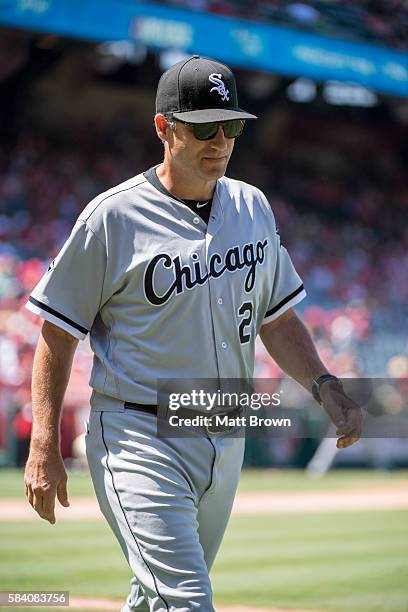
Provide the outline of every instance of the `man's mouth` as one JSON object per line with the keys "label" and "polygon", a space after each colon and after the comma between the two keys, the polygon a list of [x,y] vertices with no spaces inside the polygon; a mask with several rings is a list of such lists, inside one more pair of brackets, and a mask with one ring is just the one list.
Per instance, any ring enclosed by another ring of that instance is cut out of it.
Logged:
{"label": "man's mouth", "polygon": [[210,156],[204,156],[203,160],[204,159],[207,159],[216,161],[217,160],[219,161],[227,159],[227,156],[225,155],[223,156],[216,156],[218,157]]}

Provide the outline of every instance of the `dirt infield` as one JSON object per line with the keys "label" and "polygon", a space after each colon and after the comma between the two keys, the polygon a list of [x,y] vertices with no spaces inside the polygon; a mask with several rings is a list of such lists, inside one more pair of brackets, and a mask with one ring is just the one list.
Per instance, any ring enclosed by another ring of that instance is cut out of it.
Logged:
{"label": "dirt infield", "polygon": [[[95,611],[98,610],[103,611],[118,612],[123,605],[123,600],[82,597],[70,597],[69,609],[91,610]],[[320,612],[316,611],[295,609],[271,608],[262,608],[239,606],[216,606],[216,611],[219,612]]]}
{"label": "dirt infield", "polygon": [[[237,515],[271,514],[287,514],[324,512],[408,509],[408,487],[400,483],[391,483],[381,487],[371,485],[361,489],[344,489],[340,491],[286,492],[241,492],[236,497],[233,509],[233,513]],[[58,520],[70,521],[81,520],[94,520],[103,518],[101,514],[95,498],[82,497],[71,498],[71,504],[70,508],[64,508],[57,504],[56,513]],[[23,498],[17,499],[2,499],[0,506],[0,521],[37,520],[37,515]]]}

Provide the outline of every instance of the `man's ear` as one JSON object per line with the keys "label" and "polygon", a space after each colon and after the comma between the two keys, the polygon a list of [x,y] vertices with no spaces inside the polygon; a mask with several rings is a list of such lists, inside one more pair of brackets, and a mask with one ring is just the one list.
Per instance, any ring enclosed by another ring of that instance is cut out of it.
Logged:
{"label": "man's ear", "polygon": [[161,113],[155,114],[154,120],[156,131],[159,138],[163,143],[169,141],[169,130],[171,129],[168,121],[166,117]]}

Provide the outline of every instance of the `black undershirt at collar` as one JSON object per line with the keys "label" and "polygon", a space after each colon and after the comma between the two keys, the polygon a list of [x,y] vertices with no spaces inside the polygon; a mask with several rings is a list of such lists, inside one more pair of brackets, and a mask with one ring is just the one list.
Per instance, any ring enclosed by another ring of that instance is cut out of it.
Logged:
{"label": "black undershirt at collar", "polygon": [[143,173],[144,177],[161,193],[186,205],[194,212],[197,214],[208,224],[209,217],[212,203],[212,198],[209,200],[200,201],[194,200],[187,200],[178,198],[169,192],[161,182],[157,176],[156,169],[159,166],[154,166]]}

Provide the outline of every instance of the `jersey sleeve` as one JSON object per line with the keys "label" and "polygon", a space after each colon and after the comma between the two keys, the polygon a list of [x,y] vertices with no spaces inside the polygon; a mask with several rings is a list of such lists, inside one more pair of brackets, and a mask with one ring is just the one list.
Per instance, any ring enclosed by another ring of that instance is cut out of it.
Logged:
{"label": "jersey sleeve", "polygon": [[266,324],[276,319],[284,313],[285,311],[294,306],[307,296],[301,279],[297,272],[285,247],[281,245],[279,233],[276,234],[277,244],[277,258],[275,274],[271,298],[263,320],[262,325]]}
{"label": "jersey sleeve", "polygon": [[84,339],[91,328],[94,320],[101,306],[103,295],[106,266],[106,249],[103,243],[88,226],[85,221],[81,220],[75,224],[71,234],[58,255],[34,289],[31,294],[26,305],[29,310],[61,328],[80,340]]}

